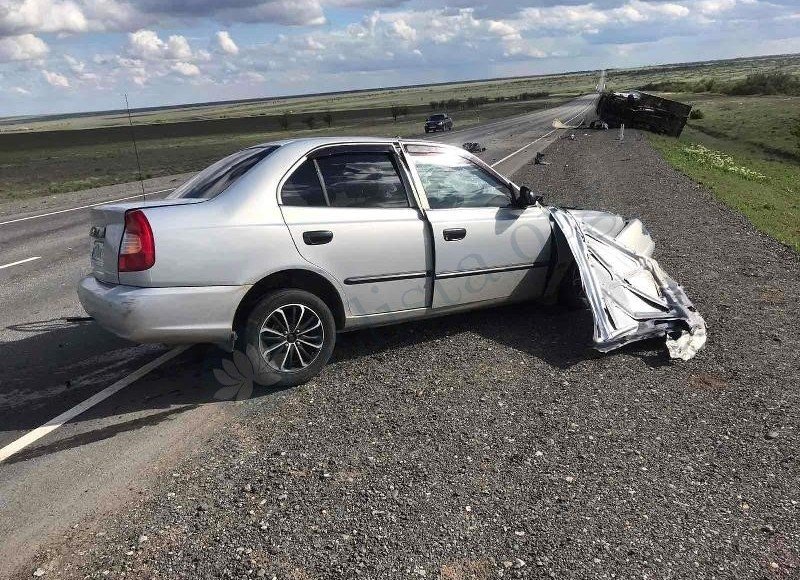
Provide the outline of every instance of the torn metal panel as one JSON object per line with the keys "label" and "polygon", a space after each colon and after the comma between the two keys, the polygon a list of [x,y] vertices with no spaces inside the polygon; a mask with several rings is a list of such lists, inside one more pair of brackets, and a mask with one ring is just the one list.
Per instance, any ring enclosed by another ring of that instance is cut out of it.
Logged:
{"label": "torn metal panel", "polygon": [[666,344],[671,358],[691,359],[706,342],[706,328],[704,320],[698,313],[680,285],[667,275],[655,260],[651,257],[654,247],[650,236],[638,220],[632,220],[614,237],[609,236],[581,219],[571,211],[549,206],[548,211],[569,246],[580,274],[582,285],[594,318],[594,347],[604,353],[627,343],[657,336],[667,336]]}

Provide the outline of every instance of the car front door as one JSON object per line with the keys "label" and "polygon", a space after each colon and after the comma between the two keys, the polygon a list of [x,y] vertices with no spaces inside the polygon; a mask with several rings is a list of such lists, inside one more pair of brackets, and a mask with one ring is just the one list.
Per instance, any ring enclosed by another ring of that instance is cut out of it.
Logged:
{"label": "car front door", "polygon": [[533,206],[522,209],[513,205],[511,184],[501,176],[466,153],[452,148],[410,144],[405,147],[417,185],[424,193],[425,212],[432,229],[435,261],[434,270],[433,308],[439,308],[495,300],[514,300],[538,297],[543,291],[551,255],[551,229],[548,216],[541,207]]}
{"label": "car front door", "polygon": [[408,173],[401,166],[393,145],[367,144],[326,147],[316,150],[297,162],[280,186],[281,209],[296,246],[304,258],[334,276],[345,290],[350,312],[355,316],[399,311],[425,307],[431,281],[431,251],[425,223],[411,193]]}

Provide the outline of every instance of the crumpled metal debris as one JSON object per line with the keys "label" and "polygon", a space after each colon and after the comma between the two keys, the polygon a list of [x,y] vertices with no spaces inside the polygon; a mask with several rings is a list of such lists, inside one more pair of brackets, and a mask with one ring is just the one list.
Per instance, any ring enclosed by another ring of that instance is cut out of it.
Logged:
{"label": "crumpled metal debris", "polygon": [[483,152],[487,149],[479,142],[467,142],[462,145],[462,148],[471,153]]}
{"label": "crumpled metal debris", "polygon": [[536,165],[550,165],[551,163],[544,160],[544,153],[542,152],[538,152],[535,154],[534,163]]}
{"label": "crumpled metal debris", "polygon": [[580,127],[583,123],[582,120],[581,123],[568,125],[558,118],[555,118],[552,123],[552,127],[556,129],[575,129]]}
{"label": "crumpled metal debris", "polygon": [[581,282],[594,318],[594,347],[602,352],[610,351],[630,342],[666,335],[666,344],[670,357],[685,360],[690,360],[707,341],[706,324],[680,285],[667,274],[651,256],[654,244],[639,220],[633,220],[615,237],[609,236],[576,218],[570,211],[554,207],[547,207],[550,215],[565,239],[573,255],[581,278]]}

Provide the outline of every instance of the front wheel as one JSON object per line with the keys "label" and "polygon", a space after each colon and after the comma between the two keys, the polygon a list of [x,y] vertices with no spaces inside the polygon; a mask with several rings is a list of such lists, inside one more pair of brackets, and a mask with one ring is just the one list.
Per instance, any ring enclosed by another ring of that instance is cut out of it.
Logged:
{"label": "front wheel", "polygon": [[272,292],[264,297],[252,310],[247,320],[244,337],[248,354],[253,353],[259,360],[253,361],[255,369],[255,381],[266,386],[288,387],[303,384],[318,374],[328,361],[334,349],[336,329],[333,316],[327,305],[316,295],[300,289],[286,289]]}
{"label": "front wheel", "polygon": [[583,287],[580,274],[577,266],[574,262],[565,274],[561,282],[558,295],[558,302],[563,309],[567,310],[588,310],[590,306]]}

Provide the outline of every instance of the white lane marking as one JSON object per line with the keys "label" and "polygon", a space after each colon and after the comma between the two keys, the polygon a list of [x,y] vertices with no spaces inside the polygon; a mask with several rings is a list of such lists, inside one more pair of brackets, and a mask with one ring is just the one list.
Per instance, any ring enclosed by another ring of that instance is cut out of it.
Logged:
{"label": "white lane marking", "polygon": [[192,345],[183,345],[174,348],[152,361],[146,364],[132,373],[72,408],[52,419],[42,426],[35,429],[20,438],[0,449],[0,463],[87,410],[108,398],[144,376],[164,363],[174,358],[188,349]]}
{"label": "white lane marking", "polygon": [[0,270],[14,266],[41,259],[41,257],[35,256],[37,257],[32,257],[3,265],[0,265]]}
{"label": "white lane marking", "polygon": [[[532,145],[547,137],[556,131],[561,129],[552,129],[552,130],[533,141],[522,147],[496,162],[490,165],[494,167],[507,160],[528,148]],[[567,118],[567,123],[583,113],[593,105],[589,105],[568,119]]]}
{"label": "white lane marking", "polygon": [[[134,195],[77,207],[60,210],[16,219],[3,222],[0,222],[0,226],[11,224],[44,217],[75,211],[86,209],[98,206],[142,197],[142,194]],[[147,196],[173,191],[176,188],[171,188],[145,193],[144,195]]]}

